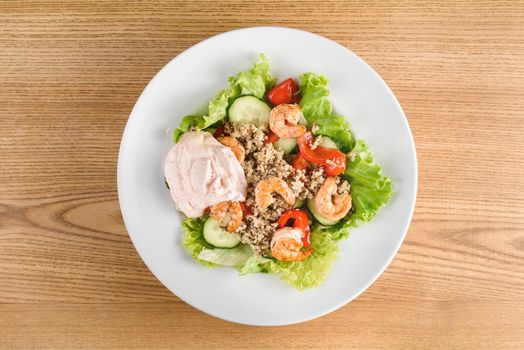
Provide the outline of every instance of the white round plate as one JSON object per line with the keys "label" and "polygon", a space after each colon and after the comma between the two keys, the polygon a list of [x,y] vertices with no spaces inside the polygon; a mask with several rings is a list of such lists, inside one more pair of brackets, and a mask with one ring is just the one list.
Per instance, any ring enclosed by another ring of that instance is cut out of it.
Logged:
{"label": "white round plate", "polygon": [[[274,27],[257,27],[232,31],[209,38],[184,51],[160,70],[143,91],[128,120],[121,143],[118,165],[118,190],[120,205],[127,230],[140,256],[151,271],[165,286],[185,302],[202,311],[224,320],[251,325],[284,325],[306,321],[329,313],[349,302],[371,285],[385,269],[399,248],[407,231],[414,209],[417,185],[417,167],[414,143],[408,123],[396,98],[378,74],[361,59],[344,47],[321,36],[294,29]],[[376,160],[393,180],[394,194],[388,205],[380,210],[372,222],[353,231],[350,238],[341,242],[339,256],[325,282],[319,287],[299,292],[274,275],[258,274],[239,276],[235,269],[225,267],[207,268],[193,261],[182,245],[182,223],[164,183],[163,166],[164,158],[173,144],[172,131],[184,116],[202,108],[221,89],[227,87],[227,77],[251,66],[258,58],[259,53],[265,53],[269,59],[272,73],[280,80],[310,71],[325,74],[329,80],[330,98],[336,111],[347,117],[357,138],[366,140]]]}

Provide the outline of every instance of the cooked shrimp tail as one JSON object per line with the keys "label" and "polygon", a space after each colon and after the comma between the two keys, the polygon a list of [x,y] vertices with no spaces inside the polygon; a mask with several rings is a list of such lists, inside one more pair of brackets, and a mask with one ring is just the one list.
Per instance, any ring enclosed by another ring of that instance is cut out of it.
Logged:
{"label": "cooked shrimp tail", "polygon": [[320,188],[315,198],[315,203],[318,213],[323,216],[330,219],[337,220],[341,219],[347,215],[352,206],[352,197],[348,194],[337,194],[337,182],[335,177],[328,177]]}
{"label": "cooked shrimp tail", "polygon": [[296,105],[288,104],[281,104],[271,109],[269,124],[270,128],[275,134],[281,138],[301,137],[306,131],[306,126],[297,124],[302,115],[300,108]]}
{"label": "cooked shrimp tail", "polygon": [[302,231],[298,229],[289,227],[285,227],[275,231],[271,243],[271,253],[274,258],[281,261],[302,261],[308,258],[314,250],[310,248],[303,250]]}
{"label": "cooked shrimp tail", "polygon": [[224,145],[229,147],[232,151],[239,162],[241,163],[244,161],[245,157],[245,149],[243,145],[234,137],[230,136],[222,136],[217,138],[218,141]]}
{"label": "cooked shrimp tail", "polygon": [[225,225],[228,232],[234,232],[240,225],[242,221],[243,215],[240,203],[235,201],[225,201],[217,204],[211,207],[210,211],[210,215],[216,220]]}
{"label": "cooked shrimp tail", "polygon": [[278,193],[289,205],[293,205],[295,202],[295,197],[293,192],[285,181],[276,177],[270,177],[260,181],[255,188],[255,201],[258,207],[263,210],[273,203],[274,201],[273,193]]}

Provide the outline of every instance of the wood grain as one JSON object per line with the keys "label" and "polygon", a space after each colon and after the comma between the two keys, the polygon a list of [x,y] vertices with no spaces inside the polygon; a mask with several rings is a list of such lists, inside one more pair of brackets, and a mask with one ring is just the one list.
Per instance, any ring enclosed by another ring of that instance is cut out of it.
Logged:
{"label": "wood grain", "polygon": [[[524,3],[511,1],[361,1],[253,1],[248,4],[238,1],[0,1],[0,274],[0,349],[117,348],[421,348],[523,349],[524,343],[524,204],[522,197],[524,160]],[[414,133],[419,163],[419,188],[416,212],[406,240],[390,267],[371,288],[355,301],[332,314],[304,324],[279,328],[244,327],[217,320],[189,307],[167,291],[144,266],[128,238],[118,207],[116,188],[116,163],[120,138],[128,116],[143,87],[166,62],[191,45],[219,32],[255,25],[280,25],[306,29],[334,39],[360,55],[384,77],[402,104]]]}

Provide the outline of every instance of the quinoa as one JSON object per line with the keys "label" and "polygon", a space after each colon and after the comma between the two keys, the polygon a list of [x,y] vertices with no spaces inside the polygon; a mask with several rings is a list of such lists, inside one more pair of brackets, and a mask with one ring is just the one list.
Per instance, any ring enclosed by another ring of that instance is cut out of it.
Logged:
{"label": "quinoa", "polygon": [[272,237],[277,228],[277,221],[284,212],[292,208],[281,196],[275,194],[272,202],[266,209],[262,210],[256,205],[254,191],[257,184],[262,180],[272,177],[276,177],[286,182],[297,200],[313,199],[326,178],[322,167],[317,167],[307,172],[303,170],[296,170],[285,160],[283,152],[275,149],[271,143],[265,143],[267,127],[258,127],[252,124],[225,123],[224,134],[235,137],[245,147],[245,159],[242,164],[248,186],[246,204],[252,213],[245,216],[243,223],[239,226],[235,232],[240,238],[242,243],[248,244],[257,255],[267,255],[270,250],[270,245]]}
{"label": "quinoa", "polygon": [[338,176],[336,176],[335,179],[335,183],[337,186],[337,190],[336,194],[340,195],[349,194],[350,190],[350,185],[348,181]]}
{"label": "quinoa", "polygon": [[349,194],[350,190],[350,186],[349,182],[345,180],[341,180],[338,184],[337,190],[337,194],[342,195]]}
{"label": "quinoa", "polygon": [[310,175],[309,182],[309,192],[307,198],[313,198],[317,193],[320,188],[324,182],[326,178],[323,169],[320,167],[318,167],[312,171]]}

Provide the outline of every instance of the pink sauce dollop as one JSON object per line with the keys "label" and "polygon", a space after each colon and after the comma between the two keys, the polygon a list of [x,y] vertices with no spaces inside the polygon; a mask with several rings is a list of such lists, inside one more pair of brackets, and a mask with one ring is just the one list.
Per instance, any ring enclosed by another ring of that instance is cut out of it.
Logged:
{"label": "pink sauce dollop", "polygon": [[187,217],[194,218],[202,216],[206,208],[223,201],[245,201],[247,192],[247,182],[241,165],[229,147],[222,145],[209,132],[188,132],[184,134],[170,151],[166,157],[164,169],[166,180],[169,186],[171,195],[177,206]]}

